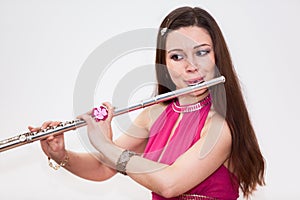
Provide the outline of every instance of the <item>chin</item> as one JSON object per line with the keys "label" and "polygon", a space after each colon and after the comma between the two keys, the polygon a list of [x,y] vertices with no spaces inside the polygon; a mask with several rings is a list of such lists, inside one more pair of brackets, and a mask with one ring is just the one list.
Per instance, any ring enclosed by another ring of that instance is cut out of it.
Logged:
{"label": "chin", "polygon": [[206,93],[208,93],[208,89],[204,89],[194,92],[193,92],[189,94],[194,97],[199,97],[205,94]]}

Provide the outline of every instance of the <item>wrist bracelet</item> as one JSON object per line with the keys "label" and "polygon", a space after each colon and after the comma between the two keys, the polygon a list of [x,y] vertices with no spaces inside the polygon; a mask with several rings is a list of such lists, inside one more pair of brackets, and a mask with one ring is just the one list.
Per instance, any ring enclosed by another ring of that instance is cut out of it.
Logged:
{"label": "wrist bracelet", "polygon": [[137,155],[136,153],[128,150],[124,150],[121,154],[116,164],[116,168],[117,172],[118,172],[124,175],[127,175],[126,171],[126,167],[128,162],[132,156]]}
{"label": "wrist bracelet", "polygon": [[62,167],[66,166],[67,162],[68,164],[69,158],[67,151],[66,152],[64,159],[59,163],[61,164],[58,164],[53,160],[49,157],[48,158],[48,163],[49,167],[54,168],[52,169],[57,170],[61,167]]}

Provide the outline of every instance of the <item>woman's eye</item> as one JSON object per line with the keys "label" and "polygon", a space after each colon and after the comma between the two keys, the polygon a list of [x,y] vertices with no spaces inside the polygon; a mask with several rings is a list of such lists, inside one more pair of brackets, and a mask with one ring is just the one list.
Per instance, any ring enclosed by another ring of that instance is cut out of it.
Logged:
{"label": "woman's eye", "polygon": [[203,56],[209,53],[211,51],[209,50],[200,50],[196,52],[196,55],[199,56]]}
{"label": "woman's eye", "polygon": [[178,61],[183,59],[183,56],[178,54],[173,54],[173,56],[172,54],[170,58],[175,61]]}

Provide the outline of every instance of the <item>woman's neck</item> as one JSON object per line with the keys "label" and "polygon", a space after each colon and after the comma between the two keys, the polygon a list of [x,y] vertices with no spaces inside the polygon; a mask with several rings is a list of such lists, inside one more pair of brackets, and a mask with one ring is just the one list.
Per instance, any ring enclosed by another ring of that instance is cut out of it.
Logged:
{"label": "woman's neck", "polygon": [[187,105],[197,103],[202,100],[209,95],[209,91],[207,88],[207,90],[200,94],[196,96],[192,94],[182,95],[184,96],[179,96],[178,99],[180,105]]}

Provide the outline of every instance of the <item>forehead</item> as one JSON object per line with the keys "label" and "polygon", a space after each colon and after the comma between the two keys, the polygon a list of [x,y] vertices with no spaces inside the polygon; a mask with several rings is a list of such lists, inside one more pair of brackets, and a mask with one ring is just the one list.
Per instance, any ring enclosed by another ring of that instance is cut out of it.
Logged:
{"label": "forehead", "polygon": [[177,30],[173,31],[171,31],[168,35],[166,39],[166,50],[169,50],[175,48],[192,48],[195,46],[203,44],[207,44],[211,46],[212,46],[212,41],[210,36],[206,30],[202,28],[195,26],[190,26],[188,27],[183,27]]}

